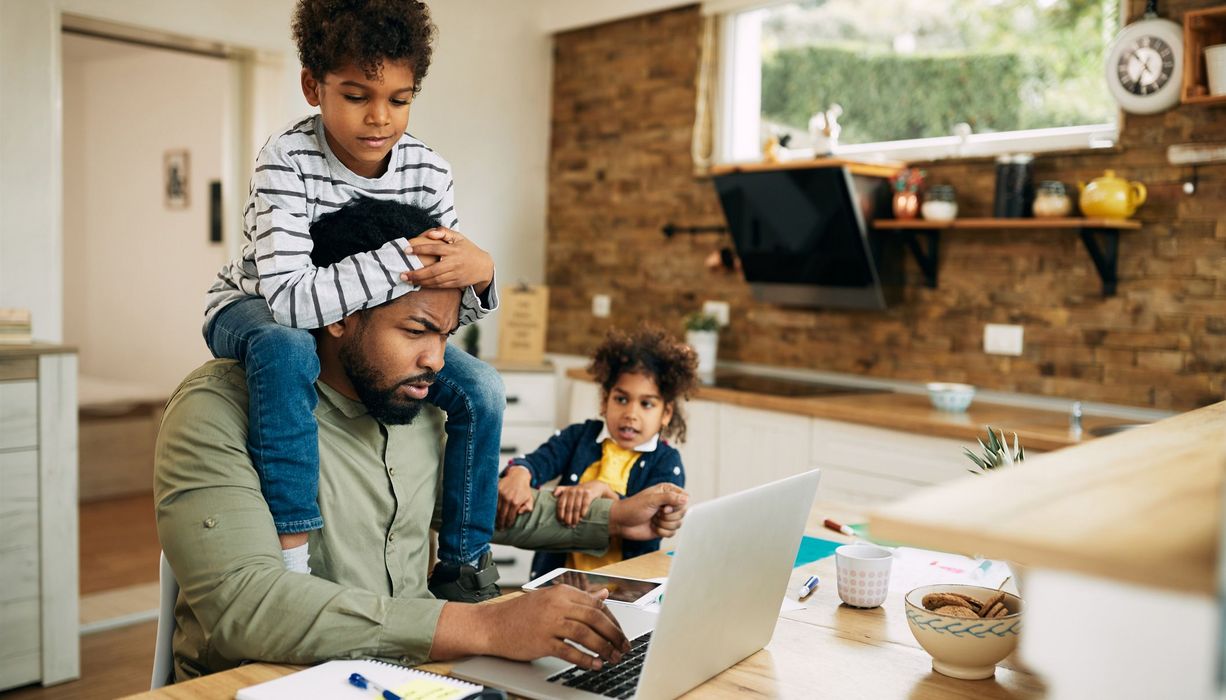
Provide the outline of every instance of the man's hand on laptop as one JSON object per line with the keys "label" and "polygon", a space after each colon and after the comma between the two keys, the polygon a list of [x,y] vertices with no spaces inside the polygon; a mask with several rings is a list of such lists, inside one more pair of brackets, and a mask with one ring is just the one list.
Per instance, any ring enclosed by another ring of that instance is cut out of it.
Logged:
{"label": "man's hand on laptop", "polygon": [[612,504],[609,516],[610,535],[617,535],[630,540],[643,540],[673,536],[680,527],[688,501],[688,494],[677,485],[662,483],[641,491],[633,496],[621,499]]}
{"label": "man's hand on laptop", "polygon": [[[629,648],[629,643],[616,620],[603,603],[608,594],[606,590],[591,594],[563,585],[526,593],[489,605],[470,605],[449,603],[443,608],[430,657],[439,661],[471,653],[526,661],[548,656],[555,656],[587,669],[597,669],[607,662],[617,662]],[[595,658],[570,644],[568,639],[598,654]]]}

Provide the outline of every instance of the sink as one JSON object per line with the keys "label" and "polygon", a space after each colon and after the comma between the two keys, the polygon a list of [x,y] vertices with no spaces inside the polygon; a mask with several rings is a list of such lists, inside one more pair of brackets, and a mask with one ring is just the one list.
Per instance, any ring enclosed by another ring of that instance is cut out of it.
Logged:
{"label": "sink", "polygon": [[717,373],[713,382],[708,385],[715,387],[739,391],[776,396],[798,398],[805,397],[880,393],[888,393],[888,390],[840,385],[789,379],[738,372]]}
{"label": "sink", "polygon": [[1140,423],[1135,423],[1131,424],[1110,424],[1097,426],[1086,431],[1091,435],[1097,437],[1102,437],[1112,435],[1136,428],[1142,427],[1148,424]]}

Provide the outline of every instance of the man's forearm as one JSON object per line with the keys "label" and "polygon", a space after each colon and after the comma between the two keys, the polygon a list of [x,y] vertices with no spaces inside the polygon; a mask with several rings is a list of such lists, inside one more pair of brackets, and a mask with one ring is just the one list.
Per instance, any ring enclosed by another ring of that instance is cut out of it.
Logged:
{"label": "man's forearm", "polygon": [[610,533],[609,511],[612,501],[601,499],[593,502],[587,514],[577,526],[570,528],[557,521],[556,499],[551,491],[539,491],[536,495],[533,510],[520,515],[509,529],[495,531],[493,539],[496,543],[543,551],[578,551],[598,556],[608,549]]}

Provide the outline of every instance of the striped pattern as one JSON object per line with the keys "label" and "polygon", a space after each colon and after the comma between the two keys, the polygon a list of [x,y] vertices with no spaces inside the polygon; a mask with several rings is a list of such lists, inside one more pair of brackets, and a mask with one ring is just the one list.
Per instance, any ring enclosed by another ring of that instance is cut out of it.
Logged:
{"label": "striped pattern", "polygon": [[[342,165],[326,144],[321,118],[317,115],[298,121],[268,141],[260,151],[243,214],[245,241],[239,257],[222,268],[206,297],[205,330],[220,309],[247,296],[264,296],[278,324],[300,328],[316,328],[335,322],[360,309],[389,301],[418,288],[399,281],[403,271],[422,267],[419,260],[402,252],[408,240],[401,237],[373,251],[352,256],[326,268],[314,268],[309,257],[313,246],[308,226],[320,216],[337,209],[359,197],[399,200],[423,208],[448,228],[458,228],[450,165],[427,146],[406,133],[393,150],[388,171],[376,180],[357,176]],[[471,288],[464,291],[460,314],[461,325],[475,321],[497,306],[496,291],[490,286],[488,310]]]}

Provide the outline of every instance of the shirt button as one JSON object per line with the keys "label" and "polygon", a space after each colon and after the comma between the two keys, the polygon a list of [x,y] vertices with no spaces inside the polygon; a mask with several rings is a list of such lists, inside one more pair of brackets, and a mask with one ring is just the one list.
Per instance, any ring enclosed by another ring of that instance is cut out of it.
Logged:
{"label": "shirt button", "polygon": [[395,476],[395,468],[393,467],[388,467],[388,472],[390,476]]}
{"label": "shirt button", "polygon": [[395,540],[395,533],[393,532],[388,534],[388,541],[391,542]]}
{"label": "shirt button", "polygon": [[673,470],[674,475],[680,475],[681,473],[681,469],[679,466],[675,466]]}
{"label": "shirt button", "polygon": [[578,480],[578,475],[572,474],[570,478],[571,481],[574,482]]}
{"label": "shirt button", "polygon": [[215,527],[217,523],[216,519],[212,517],[204,519],[203,525],[205,528],[210,529]]}

